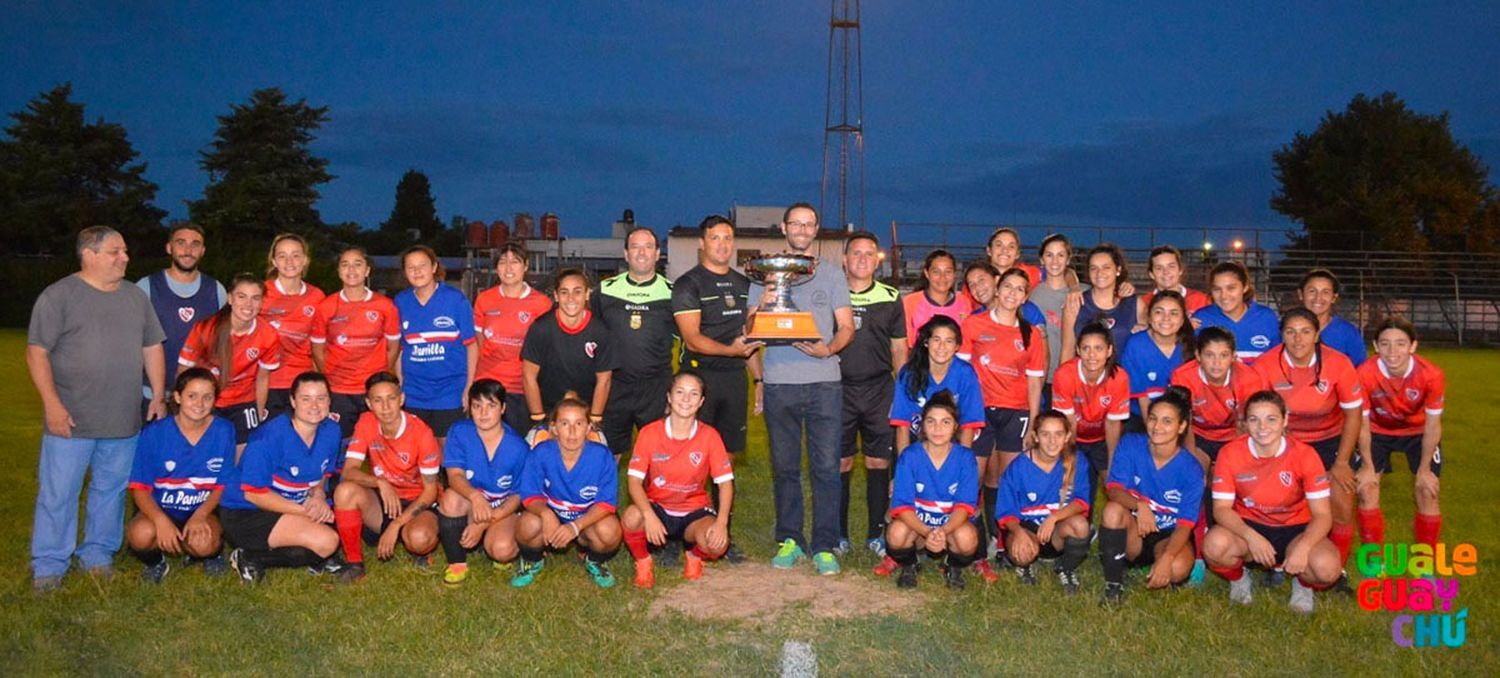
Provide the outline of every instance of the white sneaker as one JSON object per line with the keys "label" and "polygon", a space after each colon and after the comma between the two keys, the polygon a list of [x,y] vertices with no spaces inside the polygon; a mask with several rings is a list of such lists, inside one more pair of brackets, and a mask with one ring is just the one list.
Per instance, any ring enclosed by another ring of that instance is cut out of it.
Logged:
{"label": "white sneaker", "polygon": [[1310,614],[1314,611],[1315,603],[1314,590],[1303,585],[1299,578],[1293,576],[1292,581],[1292,590],[1290,598],[1289,607],[1295,612],[1303,614]]}
{"label": "white sneaker", "polygon": [[1231,601],[1243,605],[1250,605],[1253,600],[1253,583],[1251,577],[1248,572],[1243,574],[1239,580],[1230,582],[1230,589],[1229,596]]}

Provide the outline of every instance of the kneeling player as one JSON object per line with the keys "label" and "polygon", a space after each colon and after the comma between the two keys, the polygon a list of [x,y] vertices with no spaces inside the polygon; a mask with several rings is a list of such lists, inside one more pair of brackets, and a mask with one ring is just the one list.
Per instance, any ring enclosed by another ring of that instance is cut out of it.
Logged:
{"label": "kneeling player", "polygon": [[529,586],[543,568],[545,549],[562,550],[576,540],[586,560],[586,567],[595,584],[602,588],[612,587],[616,580],[606,565],[619,550],[622,529],[616,514],[618,484],[615,459],[607,446],[586,440],[590,429],[588,405],[574,397],[564,397],[552,411],[550,427],[553,438],[537,445],[530,453],[522,474],[520,492],[525,510],[518,527],[521,561],[511,582],[514,587]]}
{"label": "kneeling player", "polygon": [[[628,473],[628,491],[633,503],[622,512],[623,538],[635,561],[635,586],[648,589],[654,585],[654,562],[647,543],[661,548],[670,538],[692,546],[685,555],[684,578],[694,581],[702,576],[704,559],[718,559],[727,548],[730,510],[733,500],[732,463],[716,430],[695,418],[705,398],[705,386],[700,375],[687,370],[674,376],[667,395],[668,416],[643,426],[635,442]],[[718,490],[718,511],[710,505],[704,483],[711,477]]]}
{"label": "kneeling player", "polygon": [[212,414],[219,383],[209,370],[195,367],[178,372],[173,394],[177,412],[173,417],[155,420],[141,431],[128,488],[139,511],[126,527],[126,537],[131,550],[145,566],[142,576],[148,583],[159,584],[171,568],[163,553],[175,556],[184,553],[203,562],[205,575],[220,576],[228,569],[220,554],[222,538],[220,523],[214,515],[223,491],[219,478],[225,464],[233,464],[235,449],[235,427],[228,421]]}
{"label": "kneeling player", "polygon": [[[430,428],[421,419],[402,410],[404,398],[396,375],[381,371],[366,379],[366,412],[361,414],[348,445],[341,480],[334,492],[335,518],[348,566],[341,575],[346,581],[357,581],[365,575],[361,537],[377,547],[377,557],[385,561],[393,556],[398,538],[420,567],[426,567],[427,557],[438,545],[438,521],[432,509],[439,492],[440,449]],[[370,471],[362,469],[368,457]]]}
{"label": "kneeling player", "polygon": [[1055,569],[1067,594],[1077,594],[1079,586],[1076,570],[1087,556],[1090,544],[1089,501],[1092,495],[1089,459],[1075,451],[1069,428],[1069,416],[1055,409],[1040,414],[1034,423],[1039,445],[1009,465],[1002,478],[996,501],[999,529],[1005,540],[1007,556],[1018,568],[1021,580],[1028,585],[1037,583],[1031,567],[1037,557],[1057,559]]}
{"label": "kneeling player", "polygon": [[457,421],[448,431],[442,465],[447,470],[448,486],[439,503],[439,534],[448,564],[443,583],[452,586],[460,584],[467,578],[467,552],[481,545],[496,566],[513,561],[519,555],[515,535],[521,503],[517,488],[530,449],[518,433],[503,422],[507,393],[499,381],[487,378],[478,380],[468,390],[469,419]]}
{"label": "kneeling player", "polygon": [[1224,447],[1214,465],[1212,495],[1216,525],[1207,533],[1203,551],[1210,568],[1230,582],[1230,600],[1249,605],[1253,596],[1251,578],[1244,576],[1245,559],[1266,568],[1280,567],[1294,577],[1290,605],[1295,612],[1310,613],[1314,607],[1314,590],[1327,588],[1339,579],[1342,563],[1338,550],[1327,537],[1332,523],[1329,477],[1315,449],[1286,435],[1287,418],[1285,401],[1276,392],[1268,390],[1253,394],[1246,406],[1247,434]]}
{"label": "kneeling player", "polygon": [[947,552],[945,575],[949,587],[958,589],[964,588],[964,569],[974,561],[980,534],[971,520],[978,502],[979,484],[978,462],[972,450],[953,441],[958,428],[958,409],[951,395],[941,390],[929,398],[923,409],[922,428],[923,442],[913,444],[902,451],[897,461],[893,484],[891,520],[886,532],[887,553],[900,567],[897,584],[901,588],[913,588],[917,582],[917,548],[919,543],[935,558]]}
{"label": "kneeling player", "polygon": [[1112,603],[1122,600],[1126,565],[1151,566],[1146,586],[1155,589],[1183,583],[1190,575],[1194,565],[1193,529],[1200,517],[1206,473],[1200,461],[1185,446],[1191,416],[1190,393],[1181,386],[1170,386],[1164,394],[1150,404],[1145,417],[1146,433],[1127,434],[1117,447],[1106,484],[1107,503],[1100,523],[1100,557],[1106,581],[1105,602]]}

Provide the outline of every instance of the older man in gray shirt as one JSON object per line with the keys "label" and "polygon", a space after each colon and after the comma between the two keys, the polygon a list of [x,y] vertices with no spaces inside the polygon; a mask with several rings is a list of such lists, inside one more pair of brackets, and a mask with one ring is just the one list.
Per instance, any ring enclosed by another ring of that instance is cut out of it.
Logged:
{"label": "older man in gray shirt", "polygon": [[[143,371],[150,386],[148,419],[164,416],[164,334],[146,295],[135,285],[122,284],[128,259],[124,238],[112,228],[98,225],[81,231],[76,242],[82,270],[46,288],[34,304],[28,332],[27,365],[45,411],[31,552],[34,590],[45,592],[58,588],[75,555],[89,573],[106,578],[112,574],[112,561],[122,542],[124,497],[141,423],[139,385]],[[82,545],[77,544],[79,494],[91,468]]]}
{"label": "older man in gray shirt", "polygon": [[[839,472],[842,425],[842,379],[838,354],[854,337],[853,313],[846,278],[836,261],[820,260],[813,276],[790,285],[791,303],[800,310],[813,313],[821,340],[766,348],[764,356],[764,416],[769,439],[774,480],[775,514],[775,538],[780,545],[772,563],[777,568],[792,568],[810,549],[818,572],[828,576],[841,571],[835,552],[840,539],[841,481]],[[817,211],[808,203],[797,203],[786,210],[781,227],[791,254],[812,254],[819,228]],[[811,543],[804,538],[804,504],[800,473],[804,432],[806,436],[813,505],[813,527]],[[761,285],[752,285],[749,298],[758,301],[746,319],[751,323],[758,307],[772,303],[774,290]]]}

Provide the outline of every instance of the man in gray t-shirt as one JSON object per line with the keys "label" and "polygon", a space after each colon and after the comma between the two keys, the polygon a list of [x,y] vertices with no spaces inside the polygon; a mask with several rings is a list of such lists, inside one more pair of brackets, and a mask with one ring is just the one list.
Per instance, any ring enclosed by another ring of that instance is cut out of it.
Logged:
{"label": "man in gray t-shirt", "polygon": [[[162,328],[145,294],[136,286],[122,283],[128,258],[123,238],[113,228],[98,226],[83,230],[77,239],[81,271],[49,286],[35,302],[28,331],[27,364],[45,410],[31,551],[34,589],[45,592],[57,588],[76,554],[83,567],[96,576],[112,575],[111,562],[122,541],[124,496],[140,427],[138,386],[144,373],[150,386],[148,419],[164,417],[165,365]],[[84,479],[92,468],[82,545],[77,545],[78,502]]]}
{"label": "man in gray t-shirt", "polygon": [[[837,574],[840,568],[834,551],[840,547],[841,481],[839,470],[842,421],[842,386],[838,352],[850,343],[854,334],[853,313],[846,279],[836,261],[820,260],[812,278],[792,284],[790,294],[794,306],[813,315],[822,340],[764,348],[764,417],[768,434],[773,472],[776,516],[774,536],[780,547],[772,565],[789,569],[810,550],[819,574]],[[804,202],[786,209],[781,226],[790,253],[811,254],[819,228],[816,210]],[[806,437],[813,506],[812,542],[805,540],[803,495],[800,475],[804,432]],[[771,302],[773,290],[753,284],[749,297],[753,304],[746,323],[752,322],[758,308]]]}

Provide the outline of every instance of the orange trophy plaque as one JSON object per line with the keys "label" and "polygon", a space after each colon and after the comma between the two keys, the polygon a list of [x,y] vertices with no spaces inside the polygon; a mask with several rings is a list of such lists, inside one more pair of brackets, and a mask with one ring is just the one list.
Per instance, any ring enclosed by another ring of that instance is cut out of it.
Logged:
{"label": "orange trophy plaque", "polygon": [[746,263],[746,272],[749,277],[774,288],[775,300],[769,308],[759,309],[753,320],[747,339],[763,342],[768,345],[784,345],[804,341],[819,341],[822,337],[811,312],[797,310],[790,300],[791,286],[797,280],[814,274],[818,260],[812,256],[793,254],[779,254],[755,258]]}

